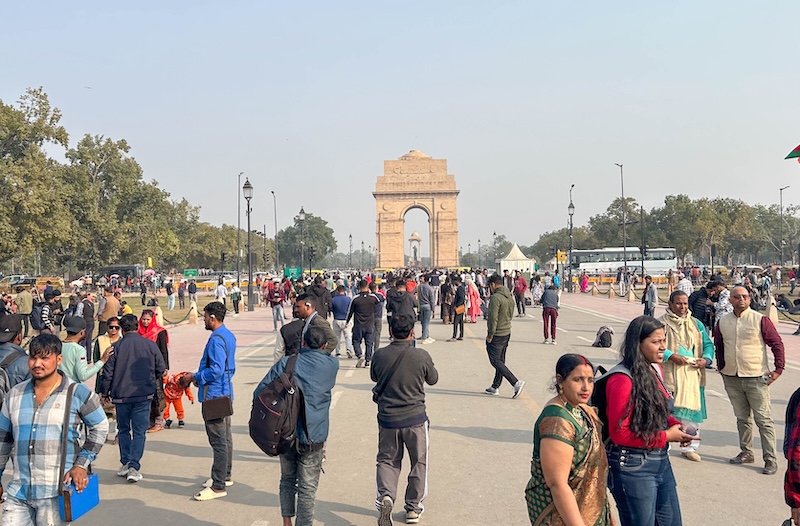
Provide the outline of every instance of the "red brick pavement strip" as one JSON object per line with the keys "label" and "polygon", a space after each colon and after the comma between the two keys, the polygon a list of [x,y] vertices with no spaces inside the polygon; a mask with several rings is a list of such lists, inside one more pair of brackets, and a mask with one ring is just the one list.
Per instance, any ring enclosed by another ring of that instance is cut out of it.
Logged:
{"label": "red brick pavement strip", "polygon": [[[271,308],[258,307],[252,312],[242,311],[239,316],[234,317],[233,312],[229,312],[224,319],[225,326],[233,332],[237,339],[237,357],[242,357],[262,346],[272,347],[276,333],[272,332],[273,325]],[[204,349],[210,335],[209,331],[205,330],[202,315],[195,325],[185,322],[179,325],[168,327],[170,344],[169,345],[171,371],[175,373],[185,371],[193,372],[197,370]],[[289,312],[285,310],[289,317]]]}
{"label": "red brick pavement strip", "polygon": [[[618,297],[611,299],[604,296],[593,296],[589,294],[576,293],[572,294],[564,292],[561,298],[561,305],[566,308],[572,307],[579,309],[594,311],[596,316],[604,315],[610,317],[602,321],[602,317],[598,317],[598,326],[607,324],[613,327],[618,338],[621,338],[627,325],[628,321],[642,314],[643,310],[642,304],[637,301],[631,302]],[[797,325],[783,320],[778,326],[778,330],[783,340],[789,367],[800,370],[800,336],[793,336],[792,333],[797,329]],[[656,317],[663,316],[666,304],[659,304],[655,311]]]}

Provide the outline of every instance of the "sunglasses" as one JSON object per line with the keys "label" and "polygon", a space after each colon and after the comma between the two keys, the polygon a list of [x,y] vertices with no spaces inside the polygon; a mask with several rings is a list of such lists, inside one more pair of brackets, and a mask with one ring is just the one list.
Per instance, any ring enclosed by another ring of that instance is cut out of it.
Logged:
{"label": "sunglasses", "polygon": [[110,330],[119,330],[120,328],[120,326],[108,326],[107,329]]}

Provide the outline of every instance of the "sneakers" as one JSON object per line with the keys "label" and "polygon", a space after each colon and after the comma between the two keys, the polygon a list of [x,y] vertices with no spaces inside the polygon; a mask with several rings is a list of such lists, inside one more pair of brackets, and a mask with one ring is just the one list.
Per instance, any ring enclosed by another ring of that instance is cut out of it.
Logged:
{"label": "sneakers", "polygon": [[557,345],[557,343],[555,339],[551,339],[550,342],[551,345]]}
{"label": "sneakers", "polygon": [[165,422],[165,426],[166,428],[170,428],[173,422],[171,419],[167,419]]}
{"label": "sneakers", "polygon": [[353,355],[351,351],[346,351],[346,354],[348,359],[352,359],[353,357]]}
{"label": "sneakers", "polygon": [[754,463],[754,458],[752,453],[748,452],[742,451],[737,456],[730,459],[729,462],[732,464],[747,464]]}
{"label": "sneakers", "polygon": [[369,368],[370,366],[370,360],[369,362],[368,360],[364,362],[364,366],[365,368]]}
{"label": "sneakers", "polygon": [[406,512],[406,524],[415,524],[419,523],[419,521],[420,515],[416,512],[412,510]]}
{"label": "sneakers", "polygon": [[388,496],[384,496],[380,502],[379,513],[379,517],[377,522],[378,526],[392,526],[393,522],[391,516],[393,508],[393,502],[392,498]]}
{"label": "sneakers", "polygon": [[690,451],[688,452],[684,452],[683,451],[682,456],[687,459],[694,462],[701,462],[702,459],[700,455],[694,451]]}
{"label": "sneakers", "polygon": [[483,392],[488,395],[497,396],[499,395],[499,390],[495,388],[491,387],[488,388]]}
{"label": "sneakers", "polygon": [[356,368],[360,368],[364,366],[365,361],[363,357],[359,357],[357,362],[356,364]]}
{"label": "sneakers", "polygon": [[179,420],[178,422],[178,426],[180,427],[184,427],[185,425],[185,424],[184,420]]}
{"label": "sneakers", "polygon": [[763,474],[768,475],[772,475],[776,473],[777,471],[777,463],[773,460],[768,460],[765,462],[765,466],[762,472]]}
{"label": "sneakers", "polygon": [[521,380],[517,380],[519,381],[514,385],[514,393],[512,397],[512,398],[516,399],[520,394],[524,388],[525,382]]}
{"label": "sneakers", "polygon": [[436,340],[432,338],[428,337],[430,338],[423,339],[421,343],[426,345],[434,343]]}
{"label": "sneakers", "polygon": [[121,477],[125,477],[129,474],[129,469],[127,465],[123,465],[117,472],[117,476]]}
{"label": "sneakers", "polygon": [[134,483],[138,482],[143,479],[143,477],[139,471],[133,468],[128,469],[127,478],[126,476],[127,480],[129,483]]}
{"label": "sneakers", "polygon": [[550,342],[550,340],[546,338],[545,340],[544,338],[543,344],[549,344]]}

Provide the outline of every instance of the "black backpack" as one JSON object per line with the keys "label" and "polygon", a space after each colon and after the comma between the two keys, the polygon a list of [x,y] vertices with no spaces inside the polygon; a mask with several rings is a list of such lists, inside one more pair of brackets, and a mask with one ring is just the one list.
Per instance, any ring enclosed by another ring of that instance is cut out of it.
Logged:
{"label": "black backpack", "polygon": [[294,367],[299,355],[295,354],[288,358],[285,371],[268,385],[254,400],[249,423],[249,429],[250,437],[260,449],[270,456],[276,456],[289,451],[296,445],[298,422],[302,422],[305,430],[304,405],[302,393],[294,380],[293,373]]}
{"label": "black backpack", "polygon": [[1,409],[4,402],[5,396],[13,386],[10,378],[7,372],[7,368],[15,361],[25,355],[17,351],[13,351],[0,362],[0,407]]}
{"label": "black backpack", "polygon": [[603,368],[598,368],[598,372],[602,375],[594,381],[594,389],[590,401],[590,405],[596,408],[598,416],[603,423],[602,430],[602,439],[605,445],[609,443],[609,423],[607,413],[606,383],[613,374],[624,374],[631,378],[631,371],[621,363],[618,363],[610,370],[606,372]]}
{"label": "black backpack", "polygon": [[33,306],[32,311],[30,315],[30,321],[31,327],[35,330],[40,331],[45,329],[45,326],[42,320],[42,312],[45,302],[36,302]]}

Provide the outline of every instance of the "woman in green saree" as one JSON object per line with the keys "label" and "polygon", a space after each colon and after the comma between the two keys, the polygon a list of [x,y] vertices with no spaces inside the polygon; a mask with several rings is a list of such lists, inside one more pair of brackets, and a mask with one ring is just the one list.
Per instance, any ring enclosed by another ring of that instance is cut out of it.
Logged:
{"label": "woman in green saree", "polygon": [[535,425],[531,478],[525,490],[529,518],[533,526],[606,526],[615,524],[610,512],[606,488],[608,464],[600,433],[600,422],[594,410],[587,405],[593,391],[594,371],[591,363],[583,356],[576,354],[565,354],[557,361],[555,384],[557,395],[546,404]]}

